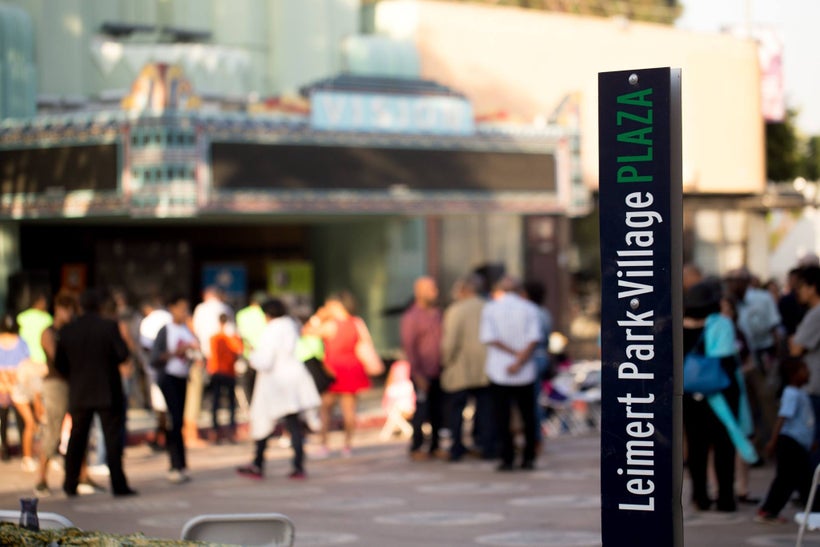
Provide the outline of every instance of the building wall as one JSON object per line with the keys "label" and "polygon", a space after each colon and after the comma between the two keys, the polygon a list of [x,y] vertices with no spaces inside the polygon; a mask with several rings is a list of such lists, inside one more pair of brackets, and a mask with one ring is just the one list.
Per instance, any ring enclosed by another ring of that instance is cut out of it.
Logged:
{"label": "building wall", "polygon": [[[357,312],[367,322],[377,348],[384,350],[399,347],[398,319],[402,308],[412,299],[412,284],[417,277],[426,273],[427,242],[424,222],[421,218],[353,219],[342,222],[333,222],[313,225],[311,232],[310,257],[315,267],[318,304],[331,293],[343,290],[350,290],[357,299]],[[384,313],[392,308],[393,313]]]}
{"label": "building wall", "polygon": [[36,89],[36,74],[33,60],[34,52],[34,40],[32,20],[25,11],[15,7],[0,4],[0,119],[11,117],[25,117],[32,116],[36,109],[35,93]]}
{"label": "building wall", "polygon": [[575,92],[580,98],[582,178],[591,187],[597,187],[598,156],[597,109],[597,76],[598,72],[667,66],[682,68],[683,134],[683,178],[685,191],[701,193],[759,193],[765,188],[764,149],[764,126],[760,111],[760,80],[756,45],[751,41],[726,35],[686,32],[662,25],[559,14],[515,8],[422,0],[411,2],[400,0],[379,3],[375,20],[377,32],[404,38],[414,36],[420,53],[422,75],[463,91],[471,99],[478,114],[503,111],[509,116],[529,123],[548,119],[562,100]]}
{"label": "building wall", "polygon": [[20,266],[19,237],[19,228],[17,222],[2,222],[0,225],[0,312],[4,312],[7,299],[8,291],[9,276],[19,270]]}
{"label": "building wall", "polygon": [[520,277],[524,275],[524,256],[523,217],[518,215],[486,214],[443,217],[441,222],[440,269],[441,292],[444,300],[448,300],[450,290],[457,279],[479,267],[489,264],[503,265],[507,273]]}
{"label": "building wall", "polygon": [[[246,96],[251,93],[266,96],[293,90],[316,79],[337,73],[341,66],[340,44],[344,37],[357,32],[359,24],[359,0],[59,0],[10,0],[11,4],[21,7],[33,18],[35,28],[38,93],[47,97],[79,99],[106,94],[115,95],[129,89],[144,63],[152,61],[182,64],[195,89],[200,93]],[[100,28],[104,22],[148,25],[211,32],[211,39],[202,43],[160,43],[157,33],[139,33],[120,38],[101,35]]]}

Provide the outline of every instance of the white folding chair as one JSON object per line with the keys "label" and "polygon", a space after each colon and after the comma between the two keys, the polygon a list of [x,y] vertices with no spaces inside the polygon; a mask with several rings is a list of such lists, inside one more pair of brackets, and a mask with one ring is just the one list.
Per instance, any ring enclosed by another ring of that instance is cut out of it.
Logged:
{"label": "white folding chair", "polygon": [[[59,514],[51,512],[38,512],[38,518],[41,529],[52,529],[71,528],[76,527],[69,519]],[[6,510],[0,509],[0,521],[7,522],[18,523],[20,516],[20,510]]]}
{"label": "white folding chair", "polygon": [[813,505],[817,486],[820,481],[820,465],[819,463],[814,472],[811,488],[804,512],[800,512],[795,515],[795,520],[800,526],[797,538],[796,547],[802,547],[803,536],[807,527],[811,530],[815,530],[820,528],[820,513],[812,513],[811,509]]}
{"label": "white folding chair", "polygon": [[292,546],[295,538],[295,528],[291,520],[285,515],[278,513],[248,513],[246,514],[207,514],[199,515],[187,521],[182,530],[181,540],[236,544],[251,546]]}

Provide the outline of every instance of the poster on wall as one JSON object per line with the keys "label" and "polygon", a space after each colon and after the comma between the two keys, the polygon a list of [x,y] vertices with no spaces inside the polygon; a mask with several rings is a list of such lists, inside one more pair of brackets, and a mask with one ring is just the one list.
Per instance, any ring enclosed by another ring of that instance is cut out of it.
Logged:
{"label": "poster on wall", "polygon": [[63,264],[61,271],[61,288],[78,294],[82,293],[87,288],[87,266],[84,264]]}
{"label": "poster on wall", "polygon": [[247,272],[245,266],[240,264],[226,263],[221,264],[208,264],[202,267],[202,284],[203,288],[213,286],[220,288],[224,293],[227,301],[234,309],[243,306],[247,295]]}
{"label": "poster on wall", "polygon": [[305,261],[289,260],[287,261],[269,261],[267,268],[268,290],[269,294],[283,300],[291,315],[298,317],[309,316],[314,310],[313,299],[314,271],[312,264]]}

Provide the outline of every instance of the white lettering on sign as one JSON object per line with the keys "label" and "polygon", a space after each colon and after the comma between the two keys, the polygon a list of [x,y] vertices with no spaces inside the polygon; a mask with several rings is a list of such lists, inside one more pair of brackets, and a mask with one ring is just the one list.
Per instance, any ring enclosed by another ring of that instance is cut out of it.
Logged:
{"label": "white lettering on sign", "polygon": [[422,133],[467,135],[475,132],[473,111],[470,102],[463,98],[454,96],[410,96],[368,93],[357,93],[330,91],[316,91],[311,96],[311,124],[316,129],[343,131],[391,132],[406,133]]}
{"label": "white lettering on sign", "polygon": [[[629,307],[617,324],[623,328],[623,337],[626,342],[625,359],[618,367],[618,380],[626,382],[654,379],[655,336],[655,310],[637,311],[631,298],[654,293],[654,235],[653,226],[663,222],[661,214],[651,209],[655,199],[650,192],[637,191],[628,194],[625,199],[627,209],[624,220],[627,230],[624,241],[627,248],[617,251],[618,299],[629,299]],[[651,405],[656,400],[653,393],[637,397],[627,391],[626,396],[616,399],[623,405],[626,417],[629,421],[626,427],[626,465],[617,470],[618,475],[627,475],[626,490],[634,499],[629,503],[619,503],[619,509],[629,511],[654,511],[655,503],[653,494],[655,487],[653,480],[655,464],[655,446],[651,437],[655,433],[654,416]]]}

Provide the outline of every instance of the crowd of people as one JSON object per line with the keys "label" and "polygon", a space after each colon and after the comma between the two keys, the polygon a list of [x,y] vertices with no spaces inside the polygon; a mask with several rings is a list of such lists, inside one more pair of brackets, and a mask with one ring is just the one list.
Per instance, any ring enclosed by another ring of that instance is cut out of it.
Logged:
{"label": "crowd of people", "polygon": [[[718,359],[727,380],[723,388],[710,393],[688,392],[684,387],[683,410],[685,441],[685,460],[691,482],[692,504],[698,510],[736,511],[738,502],[758,505],[755,521],[766,523],[784,522],[779,513],[797,492],[795,501],[805,507],[814,467],[819,463],[820,417],[820,273],[820,262],[813,254],[800,261],[789,273],[784,287],[773,281],[764,283],[745,268],[734,269],[721,278],[704,276],[695,264],[684,266],[684,354],[695,353]],[[762,499],[749,491],[749,468],[762,465],[772,458],[776,463],[776,476]]]}
{"label": "crowd of people", "polygon": [[[548,368],[548,342],[552,327],[551,315],[543,305],[544,289],[539,283],[523,284],[513,276],[503,276],[487,290],[484,278],[471,273],[458,281],[453,289],[453,302],[443,312],[438,305],[438,289],[432,277],[421,277],[414,284],[414,303],[401,317],[401,341],[415,390],[416,406],[412,421],[413,434],[409,450],[410,458],[416,461],[442,458],[455,462],[470,453],[487,460],[499,459],[498,471],[532,470],[543,439],[538,396]],[[466,446],[463,431],[464,407],[471,398],[474,405],[471,446]],[[440,431],[445,428],[449,431],[451,440],[448,453],[440,450]],[[518,457],[515,440],[517,432],[524,437],[524,448]],[[430,434],[425,436],[423,427],[429,423]],[[517,420],[513,419],[513,408],[518,408]]]}
{"label": "crowd of people", "polygon": [[[68,497],[103,490],[89,475],[89,445],[107,468],[113,496],[135,496],[123,468],[127,407],[133,400],[155,411],[157,427],[150,439],[153,448],[168,453],[168,483],[179,485],[191,481],[185,449],[200,443],[237,443],[237,400],[247,407],[252,458],[236,472],[255,480],[265,475],[265,449],[273,433],[285,431],[293,451],[291,479],[305,479],[306,433],[316,432],[319,445],[308,457],[318,459],[331,456],[328,439],[337,405],[341,415],[342,458],[353,452],[359,397],[384,370],[364,321],[356,313],[354,297],[346,291],[331,294],[311,316],[263,293],[253,294],[249,305],[235,313],[218,288],[208,287],[193,312],[185,294],[142,303],[139,312],[129,307],[123,293],[88,289],[80,296],[60,291],[50,302],[45,293],[35,295],[29,309],[0,318],[0,458],[10,459],[7,429],[11,412],[20,431],[21,467],[34,474],[37,496],[49,495],[48,469],[64,452],[64,491]],[[712,393],[684,392],[685,460],[691,482],[692,503],[697,510],[736,511],[738,503],[758,504],[757,521],[781,523],[780,512],[794,495],[805,505],[813,467],[820,461],[820,262],[810,255],[791,270],[784,286],[762,282],[743,267],[719,277],[704,276],[694,263],[684,266],[684,354],[694,352],[717,358],[728,379],[726,387]],[[412,461],[438,459],[457,462],[468,456],[497,461],[498,471],[533,470],[544,439],[538,394],[551,369],[548,345],[553,324],[544,303],[544,286],[503,276],[488,287],[482,275],[468,274],[456,281],[445,308],[433,277],[418,277],[413,286],[413,300],[400,317],[401,363],[407,368],[415,401],[408,454]],[[749,489],[749,469],[770,459],[776,460],[776,475],[766,495],[758,498]],[[198,423],[207,385],[211,395],[212,427],[208,438],[201,438]],[[467,404],[472,404],[471,427],[464,426]]]}
{"label": "crowd of people", "polygon": [[[245,405],[253,454],[250,463],[236,469],[241,476],[263,478],[267,442],[275,432],[287,436],[293,451],[291,479],[305,478],[305,433],[316,432],[319,446],[309,456],[317,460],[331,455],[328,439],[338,406],[343,437],[342,458],[352,453],[360,393],[371,386],[371,378],[386,372],[364,321],[356,314],[354,297],[347,290],[332,294],[313,314],[292,313],[282,301],[261,293],[252,294],[249,305],[235,313],[218,288],[208,286],[193,312],[186,295],[144,301],[137,310],[129,306],[124,291],[87,290],[78,296],[62,290],[52,299],[38,292],[30,307],[17,315],[5,314],[0,325],[0,428],[3,460],[11,457],[6,435],[11,411],[20,432],[22,469],[36,474],[36,495],[49,496],[48,469],[63,462],[65,476],[62,488],[68,497],[105,490],[89,474],[90,463],[101,464],[110,478],[110,492],[115,496],[134,496],[122,464],[127,435],[126,414],[130,404],[153,410],[157,426],[147,439],[154,450],[168,453],[168,482],[177,485],[191,481],[185,450],[204,443],[238,443],[237,404]],[[520,432],[526,441],[518,468],[532,469],[542,439],[537,398],[547,365],[547,342],[551,328],[550,314],[540,304],[544,288],[534,285],[526,287],[511,277],[504,277],[489,289],[479,275],[467,275],[454,285],[451,304],[442,310],[435,280],[421,276],[413,287],[414,299],[401,318],[402,362],[409,366],[415,401],[410,457],[414,460],[437,458],[458,461],[470,453],[485,459],[500,459],[499,470],[513,470],[515,461],[514,435]],[[205,392],[210,393],[212,429],[202,438],[198,422]],[[474,408],[470,440],[464,438],[464,408],[472,401]],[[452,432],[447,452],[440,448],[443,430]],[[513,406],[518,408],[521,420],[511,419]]]}

